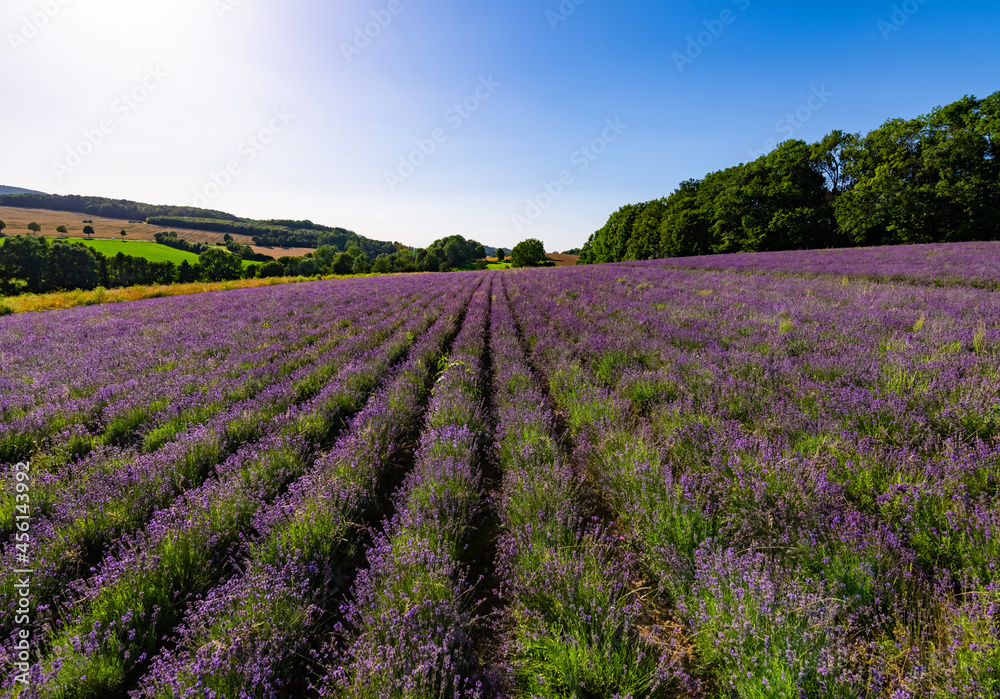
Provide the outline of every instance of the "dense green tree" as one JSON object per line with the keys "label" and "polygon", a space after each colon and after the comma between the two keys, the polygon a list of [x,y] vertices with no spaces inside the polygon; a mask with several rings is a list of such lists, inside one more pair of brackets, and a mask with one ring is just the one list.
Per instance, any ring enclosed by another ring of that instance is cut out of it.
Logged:
{"label": "dense green tree", "polygon": [[95,233],[94,228],[90,225],[86,225],[83,229],[84,235],[88,237],[88,239],[92,237]]}
{"label": "dense green tree", "polygon": [[2,231],[7,227],[5,223],[1,220],[0,221],[0,236],[4,235],[3,234]]}
{"label": "dense green tree", "polygon": [[653,259],[661,257],[661,242],[660,229],[662,218],[666,209],[665,200],[655,200],[639,206],[627,244],[625,260],[638,260]]}
{"label": "dense green tree", "polygon": [[[894,119],[864,136],[835,130],[813,145],[788,140],[760,159],[683,182],[667,199],[622,207],[589,239],[580,254],[582,263],[591,263],[729,252],[992,239],[1000,237],[1000,92],[982,100],[970,96],[915,119]],[[658,220],[659,241],[650,234]]]}
{"label": "dense green tree", "polygon": [[365,274],[369,272],[371,268],[366,254],[362,252],[354,257],[351,269],[351,273],[356,274]]}
{"label": "dense green tree", "polygon": [[835,130],[826,136],[819,142],[810,146],[810,156],[817,169],[824,177],[830,194],[829,201],[833,202],[843,193],[852,189],[856,181],[847,169],[848,161],[848,155],[856,149],[860,136],[856,134],[850,134],[839,130]]}
{"label": "dense green tree", "polygon": [[334,246],[321,246],[316,251],[313,256],[321,270],[325,273],[330,273],[330,269],[338,254],[338,249]]}
{"label": "dense green tree", "polygon": [[664,257],[678,257],[708,254],[712,249],[712,231],[714,198],[711,193],[713,189],[722,178],[718,176],[707,176],[704,180],[686,180],[666,200],[660,228],[660,249]]}
{"label": "dense green tree", "polygon": [[851,150],[847,170],[856,180],[855,186],[836,201],[838,223],[857,245],[870,245],[989,239],[1000,237],[1000,161],[997,157],[996,109],[1000,95],[995,94],[985,100],[968,97],[917,119],[893,119],[866,136]]}
{"label": "dense green tree", "polygon": [[183,260],[178,267],[178,283],[190,283],[198,281],[198,270],[186,260]]}
{"label": "dense green tree", "polygon": [[15,236],[6,239],[6,243],[0,247],[0,293],[10,295],[19,292],[22,288],[31,293],[40,293],[45,291],[48,268],[48,259],[49,246],[46,239],[29,236]]}
{"label": "dense green tree", "polygon": [[424,267],[427,271],[436,271],[443,265],[452,268],[464,267],[467,263],[486,257],[485,246],[474,240],[468,240],[460,235],[454,235],[443,239],[435,240],[427,249],[429,253],[433,252],[438,261],[438,267],[434,270]]}
{"label": "dense green tree", "polygon": [[260,278],[268,278],[281,277],[285,275],[285,271],[282,264],[276,260],[273,260],[260,265],[256,275]]}
{"label": "dense green tree", "polygon": [[623,207],[613,214],[603,228],[593,234],[585,245],[581,253],[581,260],[587,263],[601,263],[625,260],[628,252],[628,246],[634,224],[644,205],[634,205],[630,204]]}
{"label": "dense green tree", "polygon": [[503,247],[498,247],[496,255],[497,255],[497,261],[503,263],[506,257]]}
{"label": "dense green tree", "polygon": [[200,275],[202,280],[208,282],[215,282],[241,279],[243,271],[243,266],[240,259],[223,248],[216,247],[205,251],[199,258]]}
{"label": "dense green tree", "polygon": [[543,265],[547,259],[545,252],[543,243],[537,239],[528,239],[516,245],[511,252],[511,261],[513,267],[534,267]]}
{"label": "dense green tree", "polygon": [[91,290],[98,286],[100,279],[100,268],[96,257],[93,251],[81,243],[73,243],[65,241],[55,241],[48,254],[48,267],[49,277],[46,286],[47,290],[72,290],[76,289]]}
{"label": "dense green tree", "polygon": [[425,271],[434,272],[440,271],[441,265],[441,260],[436,249],[429,249],[425,256],[422,264]]}
{"label": "dense green tree", "polygon": [[41,231],[41,226],[36,222],[30,222],[27,227],[27,230],[35,235]]}
{"label": "dense green tree", "polygon": [[337,275],[348,275],[352,273],[354,258],[349,254],[345,252],[337,255],[332,268],[333,273]]}
{"label": "dense green tree", "polygon": [[803,141],[787,141],[768,154],[745,166],[733,169],[730,184],[716,200],[713,230],[714,252],[768,251],[828,247],[836,242],[836,227],[833,210],[827,197],[824,177],[811,159],[810,147]]}
{"label": "dense green tree", "polygon": [[64,235],[69,233],[68,232],[68,228],[64,225],[60,225],[56,227],[56,232]]}
{"label": "dense green tree", "polygon": [[444,246],[444,259],[448,262],[449,266],[454,267],[460,266],[464,262],[465,254],[465,249],[463,245],[459,243],[457,239],[452,239]]}
{"label": "dense green tree", "polygon": [[321,268],[317,261],[311,258],[304,257],[299,259],[294,271],[296,275],[309,277],[317,275],[321,272]]}

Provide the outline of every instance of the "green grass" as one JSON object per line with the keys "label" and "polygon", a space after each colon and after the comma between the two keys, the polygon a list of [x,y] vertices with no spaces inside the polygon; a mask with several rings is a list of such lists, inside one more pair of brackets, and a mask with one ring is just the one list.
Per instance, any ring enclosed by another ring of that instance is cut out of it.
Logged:
{"label": "green grass", "polygon": [[[50,240],[65,240],[71,242],[79,242],[105,255],[113,257],[120,252],[129,256],[144,258],[152,262],[161,262],[168,261],[178,265],[185,261],[192,265],[198,262],[198,255],[166,246],[155,242],[103,239],[95,239],[87,240],[76,238],[50,238]],[[251,264],[261,264],[257,262],[243,261],[244,266]],[[0,239],[1,245],[4,239]]]}

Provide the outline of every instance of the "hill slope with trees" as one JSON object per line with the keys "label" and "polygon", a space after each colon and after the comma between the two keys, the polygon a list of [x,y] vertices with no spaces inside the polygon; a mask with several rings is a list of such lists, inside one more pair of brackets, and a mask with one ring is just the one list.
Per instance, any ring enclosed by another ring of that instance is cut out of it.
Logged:
{"label": "hill slope with trees", "polygon": [[759,159],[684,182],[667,198],[624,206],[612,215],[605,226],[591,236],[581,252],[581,264],[726,253],[984,240],[1000,240],[1000,91],[983,100],[969,96],[914,119],[893,119],[866,135],[834,131],[816,144],[790,139]]}

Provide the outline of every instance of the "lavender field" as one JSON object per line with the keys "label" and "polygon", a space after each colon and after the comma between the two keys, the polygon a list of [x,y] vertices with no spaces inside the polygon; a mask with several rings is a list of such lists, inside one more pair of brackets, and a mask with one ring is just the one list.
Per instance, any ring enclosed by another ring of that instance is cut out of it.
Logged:
{"label": "lavender field", "polygon": [[962,243],[945,243],[874,248],[847,248],[823,250],[795,250],[761,253],[738,253],[647,261],[630,264],[687,268],[720,269],[755,273],[788,274],[800,276],[843,275],[855,279],[925,284],[969,286],[997,290],[1000,286],[1000,241],[981,241]]}
{"label": "lavender field", "polygon": [[477,697],[1000,698],[1000,301],[996,257],[979,244],[670,261],[518,271],[381,277],[261,288],[0,318],[0,466],[3,472],[2,696],[76,698]]}

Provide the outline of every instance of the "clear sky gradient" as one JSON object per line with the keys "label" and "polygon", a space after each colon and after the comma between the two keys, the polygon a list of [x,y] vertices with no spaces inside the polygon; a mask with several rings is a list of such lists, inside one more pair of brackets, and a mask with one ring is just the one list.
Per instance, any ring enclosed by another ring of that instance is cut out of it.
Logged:
{"label": "clear sky gradient", "polygon": [[893,117],[913,117],[968,94],[983,97],[1000,89],[1000,17],[995,0],[789,2],[758,0],[664,1],[555,0],[4,0],[0,14],[0,183],[62,194],[87,194],[165,204],[201,205],[255,218],[296,218],[349,228],[365,236],[419,246],[454,233],[506,248],[527,237],[541,238],[550,252],[579,246],[621,205],[668,195],[681,181],[751,159],[788,136],[813,141],[835,128],[865,132]]}

